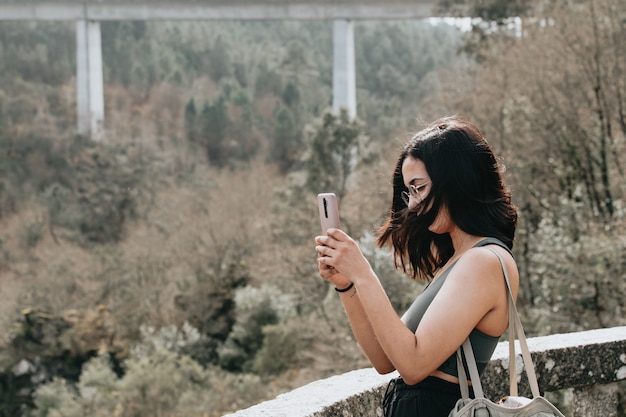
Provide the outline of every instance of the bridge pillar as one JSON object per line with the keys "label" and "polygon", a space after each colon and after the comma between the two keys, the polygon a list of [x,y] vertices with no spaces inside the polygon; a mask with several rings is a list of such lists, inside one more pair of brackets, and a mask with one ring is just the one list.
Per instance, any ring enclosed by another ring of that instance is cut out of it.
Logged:
{"label": "bridge pillar", "polygon": [[349,20],[335,20],[333,30],[333,111],[338,115],[341,108],[346,108],[351,119],[355,119],[357,114],[356,101],[356,82],[355,59],[354,32],[353,22]]}
{"label": "bridge pillar", "polygon": [[96,21],[78,20],[76,26],[77,52],[76,56],[77,66],[77,130],[79,134],[87,135],[95,139],[100,139],[104,117],[104,101],[101,38],[100,23]]}

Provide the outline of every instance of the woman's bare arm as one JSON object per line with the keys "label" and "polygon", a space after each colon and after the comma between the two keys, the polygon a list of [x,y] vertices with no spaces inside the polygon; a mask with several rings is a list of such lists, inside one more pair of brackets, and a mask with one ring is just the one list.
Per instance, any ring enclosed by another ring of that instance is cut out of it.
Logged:
{"label": "woman's bare arm", "polygon": [[[332,266],[355,285],[358,296],[358,303],[345,299],[344,304],[359,343],[376,368],[386,371],[396,368],[407,384],[414,384],[424,379],[439,367],[456,349],[473,329],[497,306],[500,310],[505,296],[502,274],[499,262],[493,253],[481,248],[470,249],[458,262],[429,308],[415,333],[411,332],[400,319],[390,303],[376,276],[362,256],[355,242],[342,232],[338,231],[331,234],[333,241],[325,242],[331,245],[330,250],[325,250],[326,257],[321,257],[321,262]],[[506,308],[501,318],[506,322]],[[384,363],[384,356],[390,363]],[[350,296],[345,294],[342,299]]]}

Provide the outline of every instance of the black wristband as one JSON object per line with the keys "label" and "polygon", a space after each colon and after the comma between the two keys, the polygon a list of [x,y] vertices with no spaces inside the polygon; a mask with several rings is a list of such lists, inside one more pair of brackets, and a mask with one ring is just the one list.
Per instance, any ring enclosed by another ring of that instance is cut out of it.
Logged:
{"label": "black wristband", "polygon": [[343,289],[339,289],[336,287],[335,286],[335,291],[341,293],[346,292],[353,288],[354,287],[354,283],[352,281],[347,287]]}

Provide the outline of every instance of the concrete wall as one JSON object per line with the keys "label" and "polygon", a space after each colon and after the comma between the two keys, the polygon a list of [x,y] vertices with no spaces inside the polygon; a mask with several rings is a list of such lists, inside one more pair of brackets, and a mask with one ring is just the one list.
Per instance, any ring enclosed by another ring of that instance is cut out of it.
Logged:
{"label": "concrete wall", "polygon": [[[527,339],[542,392],[571,388],[574,396],[574,408],[573,417],[616,417],[618,405],[617,381],[626,381],[626,326],[575,333],[554,335]],[[379,375],[372,369],[362,369],[314,382],[247,409],[238,411],[225,417],[327,417],[338,416],[347,417],[382,416],[380,404],[387,382],[398,374]],[[498,346],[482,378],[485,395],[493,400],[508,393],[508,342],[502,342]],[[519,376],[521,395],[530,396],[527,384]],[[522,372],[521,359],[518,355],[518,372]]]}

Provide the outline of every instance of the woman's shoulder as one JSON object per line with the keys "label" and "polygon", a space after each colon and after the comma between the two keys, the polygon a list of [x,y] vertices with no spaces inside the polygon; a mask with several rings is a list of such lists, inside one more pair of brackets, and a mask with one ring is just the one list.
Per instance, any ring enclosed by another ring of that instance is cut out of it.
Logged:
{"label": "woman's shoulder", "polygon": [[495,237],[483,237],[473,246],[475,247],[479,247],[496,246],[500,247],[512,255],[512,251],[507,244],[502,241],[502,240]]}
{"label": "woman's shoulder", "polygon": [[494,290],[498,293],[505,284],[505,269],[514,299],[517,295],[519,280],[519,273],[517,265],[513,256],[509,249],[496,244],[486,244],[488,245],[474,247],[466,253],[465,279],[471,284],[477,285],[483,288],[490,288]]}
{"label": "woman's shoulder", "polygon": [[472,281],[478,284],[485,284],[487,281],[500,280],[503,276],[501,259],[512,281],[517,281],[518,273],[517,266],[512,254],[507,247],[496,243],[487,242],[485,245],[477,245],[466,252],[458,261],[458,274],[463,276],[463,280],[467,283]]}

